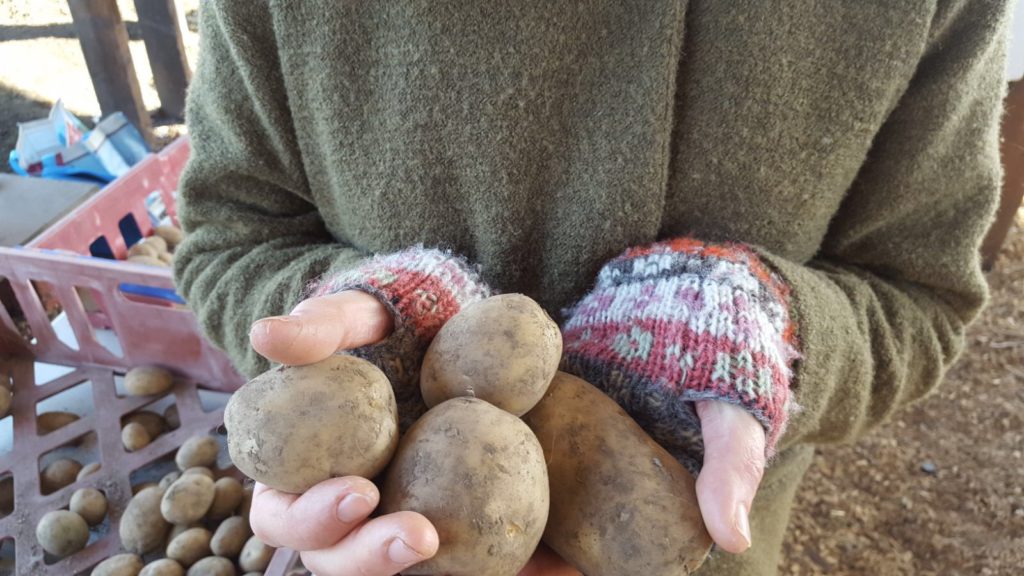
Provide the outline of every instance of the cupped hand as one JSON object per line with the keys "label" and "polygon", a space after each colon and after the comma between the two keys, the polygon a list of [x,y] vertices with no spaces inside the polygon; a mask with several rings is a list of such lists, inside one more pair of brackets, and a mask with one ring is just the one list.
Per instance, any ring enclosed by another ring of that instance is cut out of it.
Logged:
{"label": "cupped hand", "polygon": [[763,427],[752,415],[737,406],[722,401],[706,400],[697,402],[696,409],[701,422],[705,453],[702,468],[696,484],[699,506],[709,533],[719,548],[734,553],[740,553],[752,546],[748,516],[752,502],[761,480],[765,465],[765,436]]}

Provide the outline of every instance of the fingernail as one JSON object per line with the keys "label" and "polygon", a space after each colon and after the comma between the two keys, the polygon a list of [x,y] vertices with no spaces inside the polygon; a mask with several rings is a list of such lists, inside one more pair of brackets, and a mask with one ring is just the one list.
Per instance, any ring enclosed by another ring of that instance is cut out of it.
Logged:
{"label": "fingernail", "polygon": [[736,512],[736,526],[744,540],[746,544],[746,548],[749,548],[752,544],[752,540],[749,523],[748,512],[745,504],[738,504]]}
{"label": "fingernail", "polygon": [[370,514],[374,507],[374,503],[366,495],[359,493],[353,493],[346,496],[340,503],[338,507],[338,517],[342,522],[349,523],[355,522],[364,518]]}
{"label": "fingernail", "polygon": [[424,560],[424,556],[417,552],[400,538],[396,538],[388,545],[388,555],[391,561],[397,564],[405,565]]}

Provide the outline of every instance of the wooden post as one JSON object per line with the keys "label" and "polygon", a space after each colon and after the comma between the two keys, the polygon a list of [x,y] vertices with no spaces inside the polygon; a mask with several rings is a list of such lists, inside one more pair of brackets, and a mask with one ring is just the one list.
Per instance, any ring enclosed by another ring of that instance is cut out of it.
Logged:
{"label": "wooden post", "polygon": [[986,270],[991,269],[1014,221],[1016,213],[1024,198],[1024,80],[1011,82],[1005,102],[1006,111],[1002,123],[1002,135],[1001,154],[1004,171],[1004,177],[1001,202],[994,222],[982,246],[983,263]]}
{"label": "wooden post", "polygon": [[175,0],[135,0],[139,23],[153,75],[157,92],[160,98],[162,111],[168,116],[177,119],[184,119],[186,89],[191,77],[191,73],[185,52],[178,12],[175,6]]}
{"label": "wooden post", "polygon": [[115,0],[67,0],[74,24],[101,109],[103,116],[120,111],[135,125],[147,140],[151,139],[151,121],[143,103],[140,89],[128,45],[128,35]]}

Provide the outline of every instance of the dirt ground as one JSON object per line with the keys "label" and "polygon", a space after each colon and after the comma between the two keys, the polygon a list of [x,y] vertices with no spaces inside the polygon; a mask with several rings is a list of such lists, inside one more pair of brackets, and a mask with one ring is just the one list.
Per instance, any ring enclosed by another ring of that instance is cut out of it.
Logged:
{"label": "dirt ground", "polygon": [[[978,323],[971,328],[969,350],[938,392],[854,446],[822,448],[801,490],[786,543],[782,575],[1009,575],[1022,573],[1024,562],[1024,310],[1024,210],[990,279],[993,302]],[[99,112],[64,0],[0,0],[0,150],[5,160],[16,139],[16,122],[44,116],[55,99],[61,97],[72,111],[89,120]],[[156,109],[158,104],[141,41],[134,34],[131,48],[148,108]],[[131,0],[117,0],[132,33],[135,11]],[[185,36],[191,62],[195,62],[197,37],[191,31]],[[163,136],[173,136],[181,127],[173,125],[160,128]],[[200,0],[186,0],[183,9],[193,11]]]}

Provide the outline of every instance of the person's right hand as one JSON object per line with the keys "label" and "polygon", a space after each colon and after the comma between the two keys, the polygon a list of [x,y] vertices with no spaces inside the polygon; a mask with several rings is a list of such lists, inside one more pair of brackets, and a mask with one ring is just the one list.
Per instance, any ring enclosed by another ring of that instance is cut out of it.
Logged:
{"label": "person's right hand", "polygon": [[[438,545],[438,533],[426,518],[416,512],[398,512],[368,520],[379,501],[379,491],[369,480],[356,477],[332,478],[320,483],[301,495],[286,494],[257,483],[249,518],[254,534],[267,544],[299,551],[305,566],[319,576],[389,576],[435,555]],[[250,332],[251,344],[257,352],[272,361],[288,365],[302,365],[324,360],[336,352],[377,343],[387,337],[392,329],[392,320],[387,310],[374,296],[357,290],[304,300],[289,315],[262,319],[254,324]]]}

